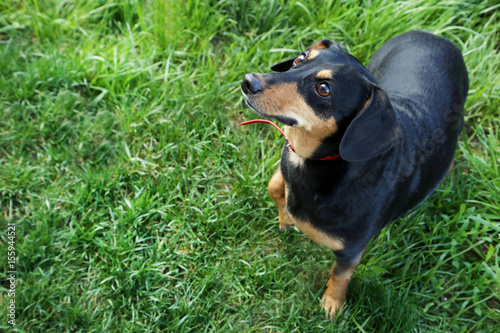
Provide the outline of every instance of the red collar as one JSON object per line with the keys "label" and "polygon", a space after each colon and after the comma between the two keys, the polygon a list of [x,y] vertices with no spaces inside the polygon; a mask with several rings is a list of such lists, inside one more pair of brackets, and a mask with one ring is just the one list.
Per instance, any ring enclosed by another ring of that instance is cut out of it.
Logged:
{"label": "red collar", "polygon": [[[278,130],[279,130],[282,135],[287,139],[287,148],[291,151],[295,153],[296,153],[294,149],[286,137],[286,135],[282,129],[274,123],[272,121],[260,119],[256,119],[254,120],[246,121],[241,123],[242,126],[254,123],[265,123],[269,124],[273,126]],[[322,161],[329,160],[333,160],[341,157],[339,153],[338,155],[332,155],[317,159],[315,160]]]}

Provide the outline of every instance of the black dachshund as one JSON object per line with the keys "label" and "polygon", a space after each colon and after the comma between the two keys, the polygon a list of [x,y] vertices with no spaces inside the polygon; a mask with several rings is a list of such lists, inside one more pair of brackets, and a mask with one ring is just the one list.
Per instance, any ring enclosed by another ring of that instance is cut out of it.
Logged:
{"label": "black dachshund", "polygon": [[468,76],[462,55],[458,48],[448,40],[423,31],[412,31],[390,39],[376,52],[367,68],[333,41],[324,38],[296,57],[274,65],[271,69],[277,73],[247,74],[241,86],[246,102],[257,114],[283,123],[290,147],[283,149],[280,167],[270,180],[269,193],[278,206],[280,229],[284,230],[294,226],[318,243],[334,251],[336,258],[326,290],[321,301],[328,316],[334,317],[344,302],[348,283],[363,255],[369,240],[388,224],[417,206],[437,188],[452,164],[459,135],[463,126],[463,110],[468,90]]}

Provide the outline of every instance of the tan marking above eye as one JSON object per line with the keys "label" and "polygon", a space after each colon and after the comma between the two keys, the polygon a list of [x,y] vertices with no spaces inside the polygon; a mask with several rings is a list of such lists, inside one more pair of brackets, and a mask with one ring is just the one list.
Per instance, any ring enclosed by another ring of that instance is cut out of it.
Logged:
{"label": "tan marking above eye", "polygon": [[308,58],[308,60],[312,60],[313,59],[319,55],[319,51],[315,49],[314,49],[310,51]]}
{"label": "tan marking above eye", "polygon": [[331,70],[322,70],[318,72],[316,76],[319,79],[324,79],[322,80],[328,79],[332,79],[333,77],[333,71]]}
{"label": "tan marking above eye", "polygon": [[320,41],[316,43],[307,49],[306,51],[309,51],[309,55],[308,55],[307,59],[311,60],[318,56],[319,54],[319,50],[327,49],[327,46]]}

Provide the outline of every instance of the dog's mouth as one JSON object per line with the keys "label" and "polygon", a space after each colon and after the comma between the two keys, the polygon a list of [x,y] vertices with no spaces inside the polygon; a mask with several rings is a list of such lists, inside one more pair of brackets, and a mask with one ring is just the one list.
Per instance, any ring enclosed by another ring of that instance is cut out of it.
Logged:
{"label": "dog's mouth", "polygon": [[266,118],[275,120],[287,126],[292,126],[292,127],[297,125],[297,121],[294,119],[290,117],[284,116],[280,116],[268,115],[262,112],[254,106],[252,105],[248,99],[249,98],[245,98],[245,102],[248,107],[257,114],[261,116]]}

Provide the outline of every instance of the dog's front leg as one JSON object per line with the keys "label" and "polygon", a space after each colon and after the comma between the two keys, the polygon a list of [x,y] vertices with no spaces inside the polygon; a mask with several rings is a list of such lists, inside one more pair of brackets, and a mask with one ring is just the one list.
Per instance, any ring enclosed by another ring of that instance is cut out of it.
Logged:
{"label": "dog's front leg", "polygon": [[290,230],[293,225],[289,218],[285,208],[286,206],[286,184],[280,169],[279,167],[270,180],[268,187],[268,191],[271,197],[277,205],[279,212],[279,223],[280,231],[283,232],[286,230]]}
{"label": "dog's front leg", "polygon": [[321,303],[327,316],[333,319],[340,310],[346,298],[346,293],[348,284],[356,268],[357,268],[366,249],[366,246],[360,253],[354,256],[344,256],[341,251],[336,252],[336,261],[332,267],[330,274],[330,278],[327,283],[327,288],[321,299]]}

